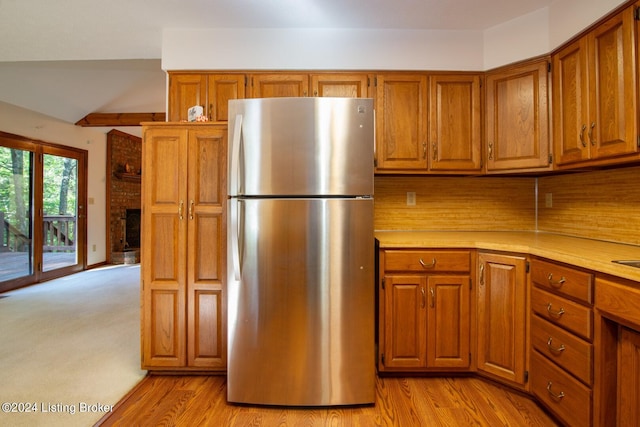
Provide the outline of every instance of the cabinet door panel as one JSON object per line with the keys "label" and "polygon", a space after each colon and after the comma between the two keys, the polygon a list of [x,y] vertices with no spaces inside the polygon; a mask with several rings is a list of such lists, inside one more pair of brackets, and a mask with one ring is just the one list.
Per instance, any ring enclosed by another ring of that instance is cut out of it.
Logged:
{"label": "cabinet door panel", "polygon": [[221,289],[211,289],[198,287],[190,294],[191,298],[189,302],[189,331],[188,335],[189,347],[189,356],[188,365],[196,367],[222,368],[226,366],[225,323],[223,319],[223,298]]}
{"label": "cabinet door panel", "polygon": [[382,351],[384,355],[384,367],[393,368],[414,368],[425,367],[426,351],[426,276],[395,276],[386,276],[384,298],[385,332],[384,347]]}
{"label": "cabinet door panel", "polygon": [[427,171],[427,139],[426,135],[427,99],[427,78],[423,75],[390,75],[377,76],[376,118],[377,142],[377,170],[391,170],[398,169]]}
{"label": "cabinet door panel", "polygon": [[555,155],[557,164],[565,164],[580,161],[588,158],[589,154],[588,143],[588,106],[589,102],[588,91],[588,85],[586,43],[585,39],[580,39],[561,50],[553,57],[553,103]]}
{"label": "cabinet door panel", "polygon": [[245,98],[245,74],[215,74],[207,76],[207,98],[208,108],[206,113],[210,121],[215,122],[228,122],[228,101],[232,99],[240,99]]}
{"label": "cabinet door panel", "polygon": [[548,62],[544,60],[504,71],[487,74],[486,120],[487,145],[487,167],[489,171],[497,170],[537,168],[549,167],[548,74]]}
{"label": "cabinet door panel", "polygon": [[198,105],[205,106],[206,98],[206,87],[207,83],[205,75],[200,74],[169,74],[169,112],[167,116],[169,121],[184,121],[188,120],[188,108]]}
{"label": "cabinet door panel", "polygon": [[466,170],[479,170],[481,166],[481,130],[480,97],[480,77],[476,75],[435,75],[430,77],[429,134],[430,170],[443,171]]}
{"label": "cabinet door panel", "polygon": [[590,108],[591,127],[590,131],[591,157],[600,158],[637,152],[637,144],[635,136],[637,119],[635,70],[633,53],[635,41],[634,36],[633,7],[626,10],[600,25],[590,35],[592,49],[589,56],[590,62],[591,101]]}
{"label": "cabinet door panel", "polygon": [[429,306],[427,323],[428,327],[427,338],[427,366],[445,368],[464,368],[470,366],[470,278],[466,276],[429,276],[427,281]]}
{"label": "cabinet door panel", "polygon": [[256,98],[285,97],[303,97],[308,96],[309,90],[309,79],[307,74],[257,74],[251,76],[252,88],[251,97]]}
{"label": "cabinet door panel", "polygon": [[640,418],[640,332],[634,331],[620,326],[620,335],[618,347],[618,388],[617,421],[618,425],[623,426],[630,426],[636,424]]}
{"label": "cabinet door panel", "polygon": [[478,256],[481,268],[478,290],[478,369],[519,386],[525,385],[526,347],[526,287],[525,258],[516,256],[483,253]]}
{"label": "cabinet door panel", "polygon": [[317,74],[311,75],[311,84],[313,96],[328,97],[348,97],[363,98],[368,96],[368,83],[369,79],[366,74],[337,74],[331,73],[329,74]]}
{"label": "cabinet door panel", "polygon": [[186,131],[176,129],[166,130],[145,130],[143,146],[142,229],[142,245],[143,327],[143,367],[182,367],[186,362],[185,284],[186,266],[182,260],[185,256],[186,236],[185,208],[184,203],[186,196],[186,170],[181,166],[186,160]]}
{"label": "cabinet door panel", "polygon": [[224,368],[226,362],[225,347],[226,327],[223,315],[226,311],[225,295],[223,288],[225,273],[226,236],[225,238],[226,220],[224,206],[226,202],[226,160],[227,134],[224,127],[213,129],[192,130],[189,134],[188,144],[189,148],[188,225],[187,273],[189,366],[219,368]]}
{"label": "cabinet door panel", "polygon": [[166,367],[176,367],[183,366],[185,362],[185,335],[183,331],[185,326],[184,311],[180,308],[184,306],[184,293],[175,287],[165,286],[165,287],[148,291],[144,302],[145,312],[145,332],[149,339],[144,341],[143,354],[143,369],[149,366]]}

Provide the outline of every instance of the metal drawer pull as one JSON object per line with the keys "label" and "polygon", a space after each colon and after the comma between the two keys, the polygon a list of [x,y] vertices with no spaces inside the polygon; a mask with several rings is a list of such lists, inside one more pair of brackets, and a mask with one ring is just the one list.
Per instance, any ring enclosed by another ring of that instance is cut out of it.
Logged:
{"label": "metal drawer pull", "polygon": [[562,343],[560,346],[561,347],[556,348],[552,346],[552,337],[549,337],[547,344],[549,350],[556,353],[560,353],[564,351],[565,351],[565,347]]}
{"label": "metal drawer pull", "polygon": [[548,278],[549,284],[552,286],[559,286],[566,282],[566,279],[563,275],[560,280],[554,282],[553,279],[553,274],[551,273],[549,273]]}
{"label": "metal drawer pull", "polygon": [[555,394],[555,393],[551,391],[552,383],[550,380],[546,388],[548,392],[553,398],[557,400],[561,400],[565,395],[564,392],[560,392],[559,394]]}
{"label": "metal drawer pull", "polygon": [[580,133],[579,138],[581,143],[583,147],[587,147],[587,145],[584,139],[584,132],[587,128],[586,124],[583,124]]}
{"label": "metal drawer pull", "polygon": [[434,258],[432,259],[432,263],[430,264],[425,264],[422,258],[421,259],[420,257],[419,262],[423,268],[430,268],[434,267],[436,263],[436,259]]}
{"label": "metal drawer pull", "polygon": [[560,310],[556,312],[554,312],[551,310],[552,306],[552,302],[547,305],[547,310],[549,315],[553,317],[560,318],[565,312],[563,308],[560,308]]}

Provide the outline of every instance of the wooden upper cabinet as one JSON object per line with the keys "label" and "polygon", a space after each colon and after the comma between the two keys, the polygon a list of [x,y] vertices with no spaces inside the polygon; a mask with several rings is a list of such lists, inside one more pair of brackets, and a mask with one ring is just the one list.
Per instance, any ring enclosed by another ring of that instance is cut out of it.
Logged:
{"label": "wooden upper cabinet", "polygon": [[207,79],[205,75],[199,74],[191,74],[169,73],[169,106],[168,121],[174,121],[176,122],[188,120],[188,108],[198,105],[205,106],[207,101]]}
{"label": "wooden upper cabinet", "polygon": [[553,104],[554,126],[554,140],[556,163],[560,165],[587,159],[589,155],[587,129],[589,104],[586,45],[586,39],[582,38],[565,47],[553,56]]}
{"label": "wooden upper cabinet", "polygon": [[548,63],[547,58],[536,60],[487,72],[486,83],[486,141],[487,171],[506,172],[504,171],[545,170],[551,168],[549,153],[550,140],[549,136]]}
{"label": "wooden upper cabinet", "polygon": [[430,89],[429,104],[429,170],[434,171],[478,171],[482,168],[481,153],[481,92],[479,75],[455,74],[451,75],[430,75],[429,80]]}
{"label": "wooden upper cabinet", "polygon": [[306,97],[309,93],[309,74],[294,74],[274,73],[272,74],[254,74],[250,76],[251,92],[251,98],[257,98],[284,97]]}
{"label": "wooden upper cabinet", "polygon": [[369,97],[369,85],[370,79],[367,74],[343,74],[328,73],[324,74],[311,74],[311,80],[312,96],[325,97],[347,97],[364,98]]}
{"label": "wooden upper cabinet", "polygon": [[241,99],[245,98],[245,82],[246,78],[244,74],[211,74],[207,76],[207,101],[205,111],[210,121],[215,122],[228,122],[228,101],[234,99]]}
{"label": "wooden upper cabinet", "polygon": [[566,46],[553,55],[553,101],[555,154],[559,165],[588,162],[603,164],[600,160],[638,153],[637,132],[637,92],[635,54],[636,23],[634,23],[634,8],[630,7],[597,26],[584,36]]}
{"label": "wooden upper cabinet", "polygon": [[395,74],[377,74],[376,101],[376,156],[378,172],[426,171],[428,166],[427,153],[427,99],[428,89],[427,76],[423,74]]}
{"label": "wooden upper cabinet", "polygon": [[193,73],[177,73],[169,72],[169,108],[168,121],[188,121],[188,108],[198,105],[203,107],[204,113],[211,122],[224,123],[228,120],[228,112],[227,107],[229,99],[240,99],[245,98],[245,74]]}

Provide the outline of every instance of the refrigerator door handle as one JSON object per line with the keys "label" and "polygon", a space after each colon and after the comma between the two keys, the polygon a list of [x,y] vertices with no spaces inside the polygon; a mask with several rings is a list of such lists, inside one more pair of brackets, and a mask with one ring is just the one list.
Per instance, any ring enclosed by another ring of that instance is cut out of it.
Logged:
{"label": "refrigerator door handle", "polygon": [[242,128],[243,116],[239,113],[235,118],[233,138],[231,149],[231,153],[230,171],[229,194],[234,195],[239,195],[239,177],[240,173],[239,166],[240,148]]}
{"label": "refrigerator door handle", "polygon": [[243,219],[238,217],[239,205],[240,201],[236,199],[231,199],[229,203],[230,205],[230,222],[231,220],[230,228],[231,236],[228,237],[231,245],[231,254],[234,277],[236,281],[240,281],[241,277],[240,267],[239,242],[240,235],[239,230],[239,224],[242,223]]}

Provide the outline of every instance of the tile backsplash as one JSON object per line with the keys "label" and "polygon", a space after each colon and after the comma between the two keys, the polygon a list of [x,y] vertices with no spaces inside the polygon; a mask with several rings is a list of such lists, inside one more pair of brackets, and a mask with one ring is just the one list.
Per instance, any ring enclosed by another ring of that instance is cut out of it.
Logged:
{"label": "tile backsplash", "polygon": [[[535,230],[561,233],[581,237],[640,245],[640,165],[626,168],[571,173],[538,177],[451,177],[429,176],[375,176],[375,230],[429,230],[492,231]],[[415,193],[415,205],[407,206],[407,192]]]}

